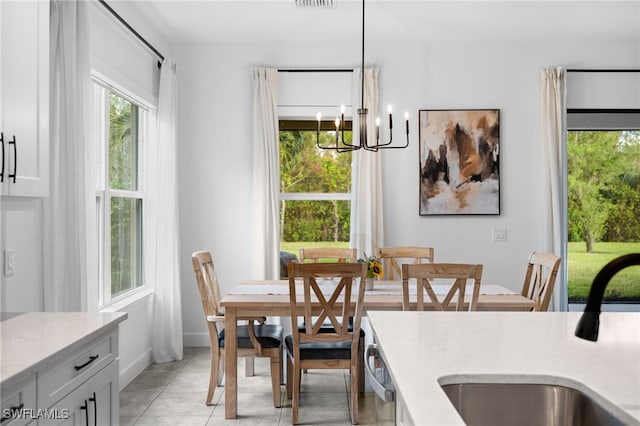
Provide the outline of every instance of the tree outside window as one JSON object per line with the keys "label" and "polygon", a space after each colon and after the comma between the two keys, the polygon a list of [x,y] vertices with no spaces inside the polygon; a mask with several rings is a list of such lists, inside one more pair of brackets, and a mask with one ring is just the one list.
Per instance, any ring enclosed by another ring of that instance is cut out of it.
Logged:
{"label": "tree outside window", "polygon": [[[568,276],[569,301],[582,301],[586,299],[592,281],[598,271],[610,260],[623,254],[640,251],[640,131],[569,131],[567,141],[568,177],[568,239],[569,243]],[[629,268],[615,276],[605,295],[606,300],[621,302],[640,302],[640,268]]]}
{"label": "tree outside window", "polygon": [[[319,245],[348,246],[350,234],[351,176],[351,153],[341,153],[317,148],[316,139],[315,122],[293,121],[281,122],[280,135],[280,178],[281,196],[280,211],[281,249],[295,253],[300,246]],[[321,131],[321,143],[327,145],[335,140],[335,131]],[[344,131],[347,142],[351,143],[351,131]]]}

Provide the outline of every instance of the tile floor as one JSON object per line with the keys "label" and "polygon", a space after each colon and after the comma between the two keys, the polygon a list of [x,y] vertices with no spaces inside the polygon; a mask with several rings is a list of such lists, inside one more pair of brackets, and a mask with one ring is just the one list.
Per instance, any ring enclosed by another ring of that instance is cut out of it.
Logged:
{"label": "tile floor", "polygon": [[[186,347],[184,351],[184,357],[182,361],[160,364],[152,364],[120,392],[120,422],[121,426],[136,425],[216,425],[220,424],[247,425],[291,425],[291,400],[287,400],[284,385],[282,391],[284,403],[281,408],[273,408],[268,358],[255,358],[255,377],[245,377],[243,358],[238,360],[238,419],[227,421],[224,417],[224,387],[218,387],[214,397],[215,405],[207,406],[204,402],[208,388],[209,370],[209,347]],[[300,407],[299,411],[300,425],[350,425],[347,390],[350,380],[346,371],[332,370],[312,370],[303,375]],[[360,425],[375,425],[374,402],[374,393],[367,393],[359,399]]]}

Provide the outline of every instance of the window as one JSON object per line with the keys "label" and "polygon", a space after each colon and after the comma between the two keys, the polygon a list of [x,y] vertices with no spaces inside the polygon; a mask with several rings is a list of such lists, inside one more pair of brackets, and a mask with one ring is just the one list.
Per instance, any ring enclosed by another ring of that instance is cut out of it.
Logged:
{"label": "window", "polygon": [[[349,246],[350,235],[351,177],[351,153],[337,153],[336,151],[319,149],[316,145],[316,131],[317,121],[293,120],[280,120],[280,204],[281,250],[297,254],[299,247],[313,245]],[[329,145],[332,140],[335,144],[336,133],[332,123],[324,122],[320,136],[323,145]],[[344,133],[345,140],[350,143],[352,135],[350,121]]]}
{"label": "window", "polygon": [[96,83],[95,88],[96,124],[96,133],[98,145],[98,188],[97,197],[100,282],[101,286],[99,306],[103,306],[121,297],[143,285],[143,220],[144,198],[142,172],[143,149],[146,132],[147,112],[141,105],[113,89]]}
{"label": "window", "polygon": [[[612,259],[624,254],[640,251],[640,130],[640,112],[633,110],[568,110],[567,120],[569,132],[567,136],[568,190],[568,295],[569,303],[580,303],[586,300],[593,279],[601,268]],[[605,303],[640,303],[640,267],[631,267],[615,275],[605,292]]]}

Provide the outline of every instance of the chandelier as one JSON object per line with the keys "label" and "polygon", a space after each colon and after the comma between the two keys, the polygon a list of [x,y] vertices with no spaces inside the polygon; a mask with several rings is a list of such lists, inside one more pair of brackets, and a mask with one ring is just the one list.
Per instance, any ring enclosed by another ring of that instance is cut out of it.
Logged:
{"label": "chandelier", "polygon": [[367,129],[368,109],[364,107],[364,92],[365,38],[365,0],[362,0],[362,57],[361,80],[361,102],[360,107],[357,111],[358,117],[359,141],[357,144],[347,142],[344,137],[345,125],[344,113],[346,109],[343,104],[340,108],[340,117],[335,119],[335,144],[326,145],[322,145],[320,141],[320,136],[322,117],[320,112],[316,115],[317,123],[316,146],[321,149],[334,150],[338,152],[348,152],[363,149],[370,151],[377,151],[381,149],[397,149],[406,148],[409,144],[409,127],[408,112],[405,111],[404,116],[406,132],[406,142],[402,145],[392,145],[393,121],[391,104],[388,108],[388,141],[380,143],[380,127],[381,121],[379,117],[375,120],[376,128],[375,143],[371,144],[368,141]]}

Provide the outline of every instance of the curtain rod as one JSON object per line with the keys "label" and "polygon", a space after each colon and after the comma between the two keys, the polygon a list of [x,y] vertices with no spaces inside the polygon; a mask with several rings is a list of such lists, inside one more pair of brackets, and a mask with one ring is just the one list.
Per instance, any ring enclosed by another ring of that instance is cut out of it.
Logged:
{"label": "curtain rod", "polygon": [[163,55],[152,45],[143,37],[123,18],[113,9],[107,4],[105,0],[98,0],[100,4],[101,4],[116,18],[135,36],[149,48],[155,55],[159,57],[161,61],[158,62],[158,68],[160,68],[162,63],[165,59]]}
{"label": "curtain rod", "polygon": [[636,114],[640,113],[640,109],[634,108],[596,108],[592,109],[584,108],[567,108],[567,113],[590,114]]}
{"label": "curtain rod", "polygon": [[594,73],[635,73],[640,72],[640,69],[568,69],[565,71],[569,72],[573,72]]}
{"label": "curtain rod", "polygon": [[347,72],[352,73],[354,69],[339,69],[335,68],[321,69],[304,69],[300,68],[296,69],[289,69],[285,68],[283,69],[279,69],[276,71],[281,72],[290,72],[294,73],[303,72],[315,73],[326,72]]}

